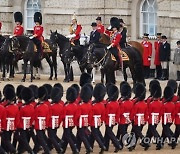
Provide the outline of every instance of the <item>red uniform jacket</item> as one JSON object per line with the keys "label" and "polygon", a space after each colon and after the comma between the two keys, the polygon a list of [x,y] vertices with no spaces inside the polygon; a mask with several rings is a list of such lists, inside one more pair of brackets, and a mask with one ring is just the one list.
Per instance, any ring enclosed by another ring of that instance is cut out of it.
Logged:
{"label": "red uniform jacket", "polygon": [[164,103],[161,111],[162,119],[162,124],[171,123],[173,123],[175,115],[175,104],[172,102],[168,102]]}
{"label": "red uniform jacket", "polygon": [[113,47],[115,47],[119,49],[120,47],[120,45],[119,44],[122,36],[121,35],[118,31],[117,33],[113,33],[111,37],[111,42],[113,45]]}
{"label": "red uniform jacket", "polygon": [[127,124],[131,123],[130,118],[130,114],[132,111],[132,107],[133,109],[134,104],[131,100],[127,100],[125,101],[121,101],[121,103],[119,105],[119,112],[118,110],[119,118],[119,122],[118,120],[119,124]]}
{"label": "red uniform jacket", "polygon": [[76,124],[77,126],[81,128],[84,127],[88,127],[89,125],[89,119],[92,106],[91,105],[91,101],[87,103],[82,103],[78,105],[78,107],[75,118]]}
{"label": "red uniform jacket", "polygon": [[5,108],[6,110],[6,121],[5,130],[9,131],[9,130],[13,131],[16,130],[17,126],[18,126],[19,120],[18,116],[19,114],[19,110],[18,106],[14,104],[9,104],[11,105],[7,105]]}
{"label": "red uniform jacket", "polygon": [[45,101],[44,100],[44,104],[46,104],[49,108],[51,106],[51,102],[50,104],[49,100]]}
{"label": "red uniform jacket", "polygon": [[95,122],[96,120],[95,119],[97,115],[97,126],[101,126],[101,125],[105,119],[105,107],[103,103],[101,102],[97,102],[99,103],[94,103],[93,102],[91,111],[90,116],[90,126],[95,126]]}
{"label": "red uniform jacket", "polygon": [[98,25],[97,26],[97,31],[101,34],[105,32],[105,28],[104,25],[100,24]]}
{"label": "red uniform jacket", "polygon": [[77,110],[77,105],[74,101],[74,103],[70,103],[69,105],[69,103],[65,104],[64,108],[63,121],[63,127],[67,128],[70,127],[74,127],[75,125],[75,117]]}
{"label": "red uniform jacket", "polygon": [[[144,102],[146,101],[140,101],[136,103],[135,103],[132,109],[132,112],[130,114],[130,119],[133,120],[134,120],[134,125],[140,125],[138,126],[143,125],[144,125],[148,118],[148,108],[146,103]],[[138,117],[141,117],[139,119],[141,120],[139,121],[138,122]]]}
{"label": "red uniform jacket", "polygon": [[152,125],[157,124],[158,124],[160,120],[162,115],[161,114],[162,107],[163,105],[161,101],[159,100],[155,100],[151,102],[148,104],[148,123],[150,124],[154,124]]}
{"label": "red uniform jacket", "polygon": [[159,51],[161,43],[162,42],[156,41],[154,43],[155,52],[155,56],[154,63],[156,65],[160,65],[161,63],[160,62],[159,55]]}
{"label": "red uniform jacket", "polygon": [[175,105],[175,123],[176,125],[180,125],[180,102],[177,102]]}
{"label": "red uniform jacket", "polygon": [[5,107],[7,105],[8,101],[5,100],[0,104]]}
{"label": "red uniform jacket", "polygon": [[6,110],[1,104],[0,106],[0,133],[2,129],[3,130],[4,130],[6,125]]}
{"label": "red uniform jacket", "polygon": [[35,119],[34,117],[35,125],[35,129],[38,130],[43,130],[48,126],[49,118],[49,109],[48,105],[47,105],[43,103],[39,104],[38,103],[36,107],[35,108]]}
{"label": "red uniform jacket", "polygon": [[58,103],[53,103],[55,104],[51,104],[49,110],[50,108],[50,112],[49,125],[50,128],[54,129],[59,127],[62,121],[63,115],[64,113],[63,108],[64,108],[62,104]]}
{"label": "red uniform jacket", "polygon": [[35,26],[34,29],[33,35],[35,35],[36,33],[37,37],[36,38],[42,42],[44,40],[43,36],[43,32],[44,30],[42,26],[41,25],[39,26]]}
{"label": "red uniform jacket", "polygon": [[144,49],[143,56],[143,65],[146,66],[150,66],[151,62],[152,61],[148,60],[148,57],[151,57],[152,53],[152,44],[151,43],[147,41],[144,41],[140,44],[142,44]]}
{"label": "red uniform jacket", "polygon": [[24,32],[24,27],[23,29],[22,25],[17,25],[19,26],[15,26],[14,31],[14,35],[18,36],[22,36]]}
{"label": "red uniform jacket", "polygon": [[80,39],[80,35],[82,28],[83,27],[79,24],[78,24],[76,29],[74,30],[73,34],[77,35],[75,36],[76,37],[72,39],[76,40],[79,40]]}
{"label": "red uniform jacket", "polygon": [[113,32],[114,31],[107,30],[106,28],[105,33],[105,34],[109,36],[110,38],[111,36]]}
{"label": "red uniform jacket", "polygon": [[16,104],[19,108],[23,105],[22,101],[19,101],[19,99],[16,103]]}
{"label": "red uniform jacket", "polygon": [[32,123],[34,122],[34,112],[35,114],[34,106],[31,104],[27,104],[29,105],[24,105],[20,107],[19,114],[19,121],[18,128],[24,129],[24,130],[28,129],[32,127]]}
{"label": "red uniform jacket", "polygon": [[176,95],[174,95],[172,101],[172,102],[176,103],[179,99],[180,98]]}
{"label": "red uniform jacket", "polygon": [[76,104],[78,105],[79,104],[81,100],[80,95],[79,95],[76,100],[75,103]]}

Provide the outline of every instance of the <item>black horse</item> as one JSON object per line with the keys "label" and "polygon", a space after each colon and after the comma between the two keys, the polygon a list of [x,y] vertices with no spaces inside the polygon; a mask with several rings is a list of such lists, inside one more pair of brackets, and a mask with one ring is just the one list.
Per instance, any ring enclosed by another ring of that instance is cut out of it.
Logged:
{"label": "black horse", "polygon": [[[24,36],[18,36],[12,38],[11,43],[12,48],[16,55],[17,56],[19,57],[18,60],[23,59],[24,63],[24,69],[23,67],[24,72],[24,76],[23,77],[22,82],[25,82],[26,78],[26,74],[28,61],[30,61],[30,68],[31,76],[30,81],[32,82],[34,78],[33,73],[33,67],[39,68],[43,68],[41,66],[41,60],[38,56],[37,52],[35,52],[35,45],[31,39],[28,38],[30,37]],[[45,58],[49,65],[51,70],[49,79],[52,80],[53,74],[53,67],[55,71],[55,79],[57,79],[57,63],[56,59],[57,53],[57,46],[53,44],[52,44],[50,40],[45,40],[49,45],[49,46],[52,51],[52,52],[47,53],[43,53],[43,58]],[[52,61],[51,59],[52,56]]]}
{"label": "black horse", "polygon": [[59,47],[59,55],[63,64],[65,73],[65,77],[64,82],[74,81],[73,76],[73,72],[71,64],[72,60],[73,61],[72,57],[73,57],[71,50],[72,48],[70,47],[72,47],[70,42],[69,39],[62,35],[58,33],[57,34],[57,30],[54,32],[51,31],[50,41],[51,39],[52,44],[57,44]]}

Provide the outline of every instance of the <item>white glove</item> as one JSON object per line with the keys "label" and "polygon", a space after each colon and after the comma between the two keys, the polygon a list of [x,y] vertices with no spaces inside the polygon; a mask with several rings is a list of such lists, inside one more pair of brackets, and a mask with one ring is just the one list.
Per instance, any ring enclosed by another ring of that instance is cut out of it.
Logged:
{"label": "white glove", "polygon": [[111,25],[106,29],[111,30],[112,26]]}
{"label": "white glove", "polygon": [[33,36],[28,37],[31,39],[32,39],[35,37]]}
{"label": "white glove", "polygon": [[112,45],[110,45],[107,47],[108,51],[111,47],[112,49]]}
{"label": "white glove", "polygon": [[148,61],[151,61],[151,57],[148,57]]}
{"label": "white glove", "polygon": [[76,34],[74,34],[66,36],[66,38],[71,38],[69,39],[76,37]]}
{"label": "white glove", "polygon": [[13,38],[13,35],[10,35],[9,37],[10,39]]}

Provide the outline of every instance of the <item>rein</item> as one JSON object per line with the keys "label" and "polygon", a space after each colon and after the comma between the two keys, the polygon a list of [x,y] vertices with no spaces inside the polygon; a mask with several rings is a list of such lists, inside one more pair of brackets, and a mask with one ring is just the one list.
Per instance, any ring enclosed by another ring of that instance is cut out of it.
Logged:
{"label": "rein", "polygon": [[100,58],[100,61],[96,63],[93,64],[96,65],[96,66],[100,64],[104,59],[107,55],[108,53],[108,51],[106,51],[106,52],[102,58],[101,60]]}

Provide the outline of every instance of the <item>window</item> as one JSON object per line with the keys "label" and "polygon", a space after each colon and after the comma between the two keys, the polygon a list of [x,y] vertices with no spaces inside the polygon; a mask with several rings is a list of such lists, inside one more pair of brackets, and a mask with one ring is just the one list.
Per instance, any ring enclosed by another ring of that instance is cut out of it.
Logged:
{"label": "window", "polygon": [[144,33],[148,33],[151,37],[155,36],[157,31],[157,4],[156,0],[143,0],[140,8],[140,37],[142,37]]}
{"label": "window", "polygon": [[36,12],[40,12],[41,10],[41,5],[40,0],[27,0],[25,4],[25,28],[27,32],[33,30],[34,24],[34,13]]}

